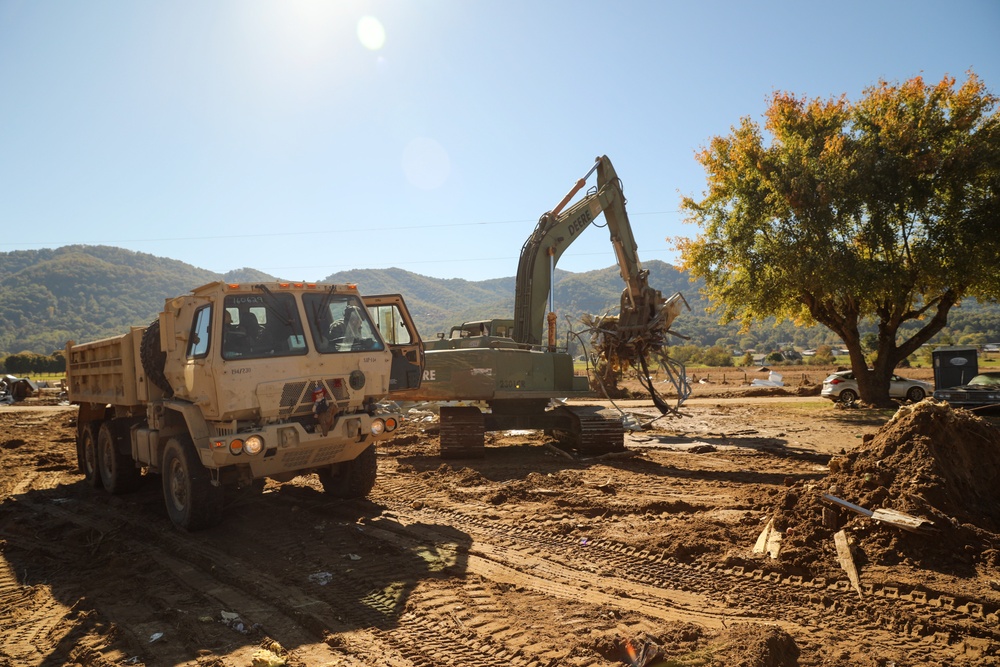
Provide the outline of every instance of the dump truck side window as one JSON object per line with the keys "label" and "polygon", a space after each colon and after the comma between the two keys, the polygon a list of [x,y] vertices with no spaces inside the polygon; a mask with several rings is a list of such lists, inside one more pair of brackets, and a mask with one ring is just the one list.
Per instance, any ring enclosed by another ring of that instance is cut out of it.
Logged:
{"label": "dump truck side window", "polygon": [[202,358],[208,355],[210,344],[212,309],[211,305],[206,305],[195,312],[193,319],[192,330],[190,334],[187,355],[188,359],[195,358]]}

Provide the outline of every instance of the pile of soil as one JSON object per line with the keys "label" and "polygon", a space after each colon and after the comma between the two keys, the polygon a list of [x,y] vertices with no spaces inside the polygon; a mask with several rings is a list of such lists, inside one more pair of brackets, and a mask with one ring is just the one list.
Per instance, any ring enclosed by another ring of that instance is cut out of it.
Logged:
{"label": "pile of soil", "polygon": [[[1000,429],[981,417],[945,404],[925,401],[901,408],[894,417],[853,452],[830,460],[830,474],[818,484],[797,484],[788,489],[775,510],[775,528],[784,532],[781,561],[808,570],[831,549],[833,532],[845,526],[855,538],[861,561],[887,565],[908,561],[943,571],[966,573],[979,564],[1000,566],[1000,480]],[[825,492],[870,510],[885,508],[897,510],[932,522],[934,534],[910,533],[838,507],[821,498]],[[823,522],[823,507],[838,512],[834,521]]]}

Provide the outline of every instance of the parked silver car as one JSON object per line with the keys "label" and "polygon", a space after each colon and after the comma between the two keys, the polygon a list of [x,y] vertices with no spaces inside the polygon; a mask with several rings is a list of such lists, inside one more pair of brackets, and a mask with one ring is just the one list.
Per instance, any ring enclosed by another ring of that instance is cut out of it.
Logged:
{"label": "parked silver car", "polygon": [[[852,371],[842,371],[830,375],[824,381],[821,396],[834,401],[839,401],[846,404],[853,404],[859,397],[858,384]],[[908,379],[897,375],[892,375],[890,379],[889,394],[891,398],[916,402],[923,400],[927,395],[933,392],[933,384],[924,381]]]}

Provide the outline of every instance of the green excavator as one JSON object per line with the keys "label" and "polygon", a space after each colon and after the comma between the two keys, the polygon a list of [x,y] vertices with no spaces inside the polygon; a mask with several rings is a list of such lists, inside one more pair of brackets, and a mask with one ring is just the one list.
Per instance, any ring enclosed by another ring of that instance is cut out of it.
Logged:
{"label": "green excavator", "polygon": [[[516,279],[514,319],[485,319],[454,326],[448,336],[424,342],[425,364],[421,386],[398,399],[462,404],[440,406],[440,450],[442,458],[476,458],[485,455],[485,432],[516,429],[544,430],[553,434],[567,448],[588,455],[624,450],[624,415],[618,410],[597,405],[563,405],[559,399],[602,398],[587,375],[576,375],[568,346],[558,347],[552,288],[556,263],[568,247],[603,214],[625,286],[618,315],[586,318],[585,323],[593,345],[591,357],[597,367],[618,371],[634,367],[662,413],[677,408],[690,392],[682,367],[665,356],[668,335],[681,336],[669,328],[687,302],[679,292],[668,299],[648,284],[648,271],[641,268],[636,245],[627,215],[621,184],[609,159],[603,155],[552,211],[544,214],[522,248]],[[651,360],[659,363],[673,383],[678,398],[676,407],[668,406],[652,385],[649,368]],[[578,201],[569,205],[596,170],[598,183]]]}

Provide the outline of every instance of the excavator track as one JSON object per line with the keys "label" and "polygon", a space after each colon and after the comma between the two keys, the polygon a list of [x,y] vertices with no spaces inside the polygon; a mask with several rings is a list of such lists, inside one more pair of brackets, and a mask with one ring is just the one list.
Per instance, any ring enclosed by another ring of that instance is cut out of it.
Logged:
{"label": "excavator track", "polygon": [[570,415],[572,427],[570,431],[555,431],[563,447],[575,449],[580,455],[596,455],[614,452],[624,451],[624,428],[621,414],[615,410],[594,406],[569,407],[565,406],[556,409],[564,414]]}
{"label": "excavator track", "polygon": [[477,407],[440,407],[440,458],[445,459],[485,458],[485,427],[483,414]]}

